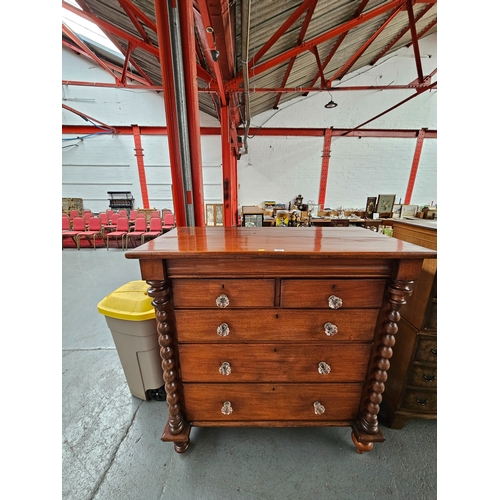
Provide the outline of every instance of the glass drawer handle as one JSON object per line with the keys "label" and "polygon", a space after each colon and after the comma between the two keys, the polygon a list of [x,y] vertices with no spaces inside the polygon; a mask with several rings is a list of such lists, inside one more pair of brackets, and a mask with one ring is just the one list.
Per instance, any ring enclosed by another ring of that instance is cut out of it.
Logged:
{"label": "glass drawer handle", "polygon": [[342,300],[341,298],[334,295],[332,295],[328,297],[328,304],[331,309],[338,309],[342,307]]}
{"label": "glass drawer handle", "polygon": [[219,373],[222,375],[226,376],[230,374],[231,374],[231,370],[230,363],[228,362],[223,362],[220,367],[219,369]]}
{"label": "glass drawer handle", "polygon": [[338,333],[338,327],[335,325],[329,322],[328,322],[324,324],[325,334],[328,336],[332,336]]}
{"label": "glass drawer handle", "polygon": [[320,415],[324,413],[325,411],[325,407],[322,405],[321,405],[319,401],[315,401],[314,404],[314,411],[316,415]]}
{"label": "glass drawer handle", "polygon": [[431,349],[430,351],[432,355],[433,355],[437,357],[437,349]]}
{"label": "glass drawer handle", "polygon": [[323,375],[326,375],[330,373],[331,371],[331,367],[325,362],[320,362],[318,365],[318,372]]}
{"label": "glass drawer handle", "polygon": [[228,297],[224,294],[219,295],[216,300],[216,305],[221,308],[224,308],[228,306],[229,305],[229,301]]}
{"label": "glass drawer handle", "polygon": [[229,326],[226,324],[228,323],[221,323],[217,328],[217,334],[222,337],[229,335],[230,331]]}
{"label": "glass drawer handle", "polygon": [[221,409],[222,414],[226,415],[230,415],[233,411],[230,401],[225,401],[222,408]]}
{"label": "glass drawer handle", "polygon": [[421,406],[424,406],[428,404],[428,399],[424,398],[416,398],[416,402]]}
{"label": "glass drawer handle", "polygon": [[424,380],[428,382],[432,382],[432,381],[436,380],[436,377],[432,375],[428,375],[424,374],[423,377]]}

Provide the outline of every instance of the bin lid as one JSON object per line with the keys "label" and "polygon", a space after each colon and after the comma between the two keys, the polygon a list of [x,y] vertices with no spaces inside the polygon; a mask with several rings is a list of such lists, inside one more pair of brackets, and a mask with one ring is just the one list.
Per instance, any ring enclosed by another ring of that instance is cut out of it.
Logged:
{"label": "bin lid", "polygon": [[141,321],[155,319],[155,313],[151,298],[146,294],[149,287],[146,281],[136,280],[128,283],[120,287],[100,301],[97,306],[98,311],[102,314],[106,316],[118,319],[133,321]]}

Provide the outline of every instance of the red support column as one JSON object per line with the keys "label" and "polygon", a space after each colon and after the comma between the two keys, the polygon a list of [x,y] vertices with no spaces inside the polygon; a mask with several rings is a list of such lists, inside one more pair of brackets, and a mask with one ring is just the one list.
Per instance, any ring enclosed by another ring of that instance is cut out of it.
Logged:
{"label": "red support column", "polygon": [[196,226],[205,226],[205,216],[202,162],[199,108],[197,76],[194,15],[193,6],[193,0],[186,0],[179,2],[179,13],[181,28],[182,47],[184,63],[187,120],[189,139],[189,146],[190,154],[194,217]]}
{"label": "red support column", "polygon": [[418,134],[416,147],[413,160],[406,194],[404,204],[410,204],[411,202],[412,193],[418,169],[423,143],[425,137],[426,129],[421,129]]}
{"label": "red support column", "polygon": [[140,183],[143,208],[150,209],[149,204],[148,191],[145,172],[143,149],[142,147],[140,131],[139,127],[136,125],[132,125],[134,139],[135,149],[135,155],[137,159],[138,172],[139,176]]}
{"label": "red support column", "polygon": [[187,226],[187,219],[185,198],[180,149],[179,147],[180,141],[178,125],[176,105],[177,99],[173,78],[174,73],[168,8],[167,2],[163,0],[155,0],[155,6],[158,34],[158,39],[162,81],[164,92],[164,99],[167,121],[167,131],[172,180],[172,189],[174,209],[177,226]]}
{"label": "red support column", "polygon": [[331,147],[332,130],[326,128],[324,138],[324,145],[322,155],[322,167],[320,181],[320,186],[318,200],[319,209],[323,211],[324,207],[326,194],[326,189],[328,177],[329,163],[330,159]]}
{"label": "red support column", "polygon": [[232,207],[232,188],[234,181],[231,176],[232,172],[231,150],[230,133],[229,114],[227,106],[221,106],[221,140],[222,162],[223,199],[224,209],[224,225],[229,227],[233,225],[233,217],[234,207]]}

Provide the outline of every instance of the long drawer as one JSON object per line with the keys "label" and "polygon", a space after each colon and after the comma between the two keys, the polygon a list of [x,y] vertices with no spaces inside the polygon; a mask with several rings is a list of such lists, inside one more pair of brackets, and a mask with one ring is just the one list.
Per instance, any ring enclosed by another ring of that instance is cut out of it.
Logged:
{"label": "long drawer", "polygon": [[409,379],[409,385],[414,386],[429,388],[437,388],[437,366],[426,366],[414,365],[411,375]]}
{"label": "long drawer", "polygon": [[262,309],[258,311],[248,310],[229,310],[225,309],[220,311],[194,310],[177,310],[175,314],[177,329],[177,340],[182,343],[203,342],[215,342],[226,343],[252,341],[367,341],[372,340],[378,311],[374,309],[346,310],[308,310],[304,311],[288,309]]}
{"label": "long drawer", "polygon": [[[275,303],[275,279],[172,279],[173,297],[174,308],[212,308],[217,309],[222,308],[245,307],[273,307]],[[217,306],[217,299],[222,296],[226,298]]]}
{"label": "long drawer", "polygon": [[350,279],[346,280],[332,279],[283,279],[281,283],[281,307],[288,308],[377,308],[381,305],[386,281],[378,279]]}
{"label": "long drawer", "polygon": [[437,338],[432,338],[421,336],[420,335],[420,339],[415,356],[415,361],[422,362],[426,362],[437,363]]}
{"label": "long drawer", "polygon": [[204,421],[237,421],[306,420],[310,421],[341,420],[351,420],[356,417],[362,388],[362,384],[229,384],[193,384],[185,383],[183,387],[186,406],[186,417],[189,422]]}
{"label": "long drawer", "polygon": [[180,367],[183,382],[219,382],[223,383],[242,382],[305,382],[320,383],[343,382],[362,382],[365,377],[371,344],[340,343],[334,344],[317,343],[313,344],[273,344],[179,344]]}

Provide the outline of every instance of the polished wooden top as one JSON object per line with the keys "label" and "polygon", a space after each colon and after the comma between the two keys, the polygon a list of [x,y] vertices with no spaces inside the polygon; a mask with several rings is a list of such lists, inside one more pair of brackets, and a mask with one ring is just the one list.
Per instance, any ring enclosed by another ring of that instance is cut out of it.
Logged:
{"label": "polished wooden top", "polygon": [[393,223],[400,224],[408,225],[418,227],[420,227],[437,231],[437,220],[425,219],[415,218],[417,219],[408,219],[402,218],[404,219],[393,219]]}
{"label": "polished wooden top", "polygon": [[325,256],[333,258],[436,258],[436,251],[425,248],[362,228],[350,227],[301,227],[297,228],[279,227],[178,227],[126,253],[127,258],[147,259],[208,256],[220,257],[222,255],[249,256],[264,255],[273,257],[298,255]]}

